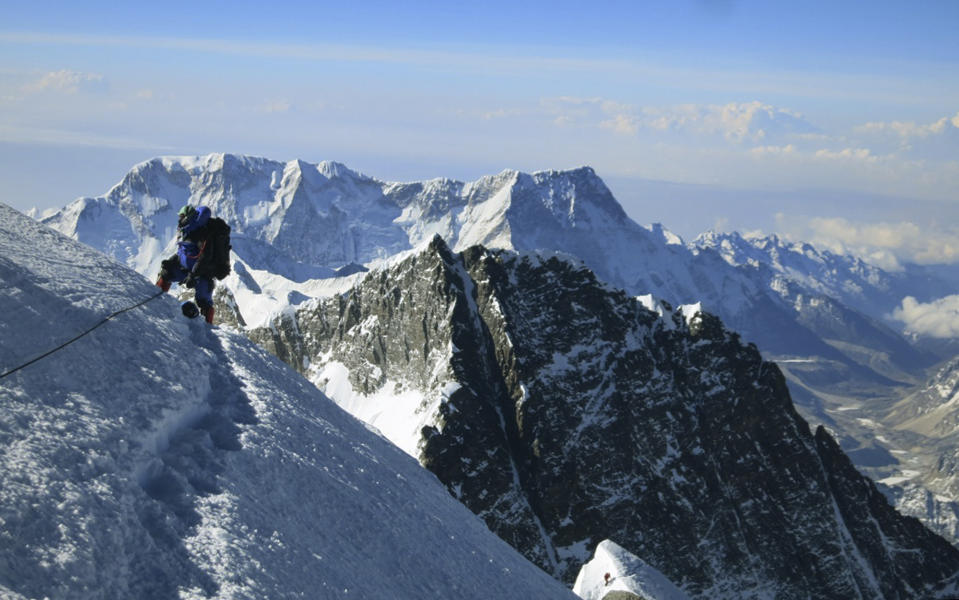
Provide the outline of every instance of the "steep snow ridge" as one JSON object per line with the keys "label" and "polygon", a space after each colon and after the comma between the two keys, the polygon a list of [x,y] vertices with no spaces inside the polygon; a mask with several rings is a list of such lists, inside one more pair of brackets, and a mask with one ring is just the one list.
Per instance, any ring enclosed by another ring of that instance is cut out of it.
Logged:
{"label": "steep snow ridge", "polygon": [[[0,586],[0,596],[14,600],[33,598],[342,598],[573,598],[566,589],[515,553],[447,493],[431,474],[336,406],[301,377],[238,334],[181,318],[176,301],[165,295],[117,317],[72,344],[0,381]],[[104,315],[154,295],[157,289],[134,272],[0,204],[0,370],[6,371],[97,322]]]}
{"label": "steep snow ridge", "polygon": [[387,185],[383,191],[386,196],[394,199],[398,206],[402,207],[402,213],[393,221],[409,234],[410,243],[415,246],[438,235],[445,239],[453,239],[457,234],[456,223],[460,222],[460,217],[466,205],[463,193],[464,184],[447,179],[436,179],[420,183],[402,184],[396,183]]}
{"label": "steep snow ridge", "polygon": [[349,369],[342,363],[332,360],[322,361],[322,367],[312,371],[309,378],[342,408],[365,422],[413,458],[419,454],[421,428],[436,421],[435,411],[441,401],[450,397],[446,390],[430,401],[422,390],[404,389],[399,382],[385,380],[381,388],[372,394],[363,394],[355,390],[349,382]]}
{"label": "steep snow ridge", "polygon": [[688,327],[691,327],[693,321],[702,311],[702,303],[696,303],[692,304],[680,305],[678,312],[680,312],[685,320]]}
{"label": "steep snow ridge", "polygon": [[494,177],[484,177],[474,184],[464,187],[464,193],[468,200],[467,206],[457,217],[459,232],[455,239],[454,247],[460,249],[479,244],[488,244],[497,247],[512,248],[512,238],[508,221],[506,217],[513,200],[513,188],[521,176],[519,172],[507,170]]}
{"label": "steep snow ridge", "polygon": [[646,228],[657,237],[662,239],[663,242],[668,245],[684,246],[685,244],[681,237],[669,230],[663,225],[659,223],[653,223]]}
{"label": "steep snow ridge", "polygon": [[245,327],[257,327],[265,325],[272,319],[285,311],[302,305],[310,300],[329,297],[342,293],[354,285],[362,277],[362,273],[338,276],[336,271],[304,269],[303,276],[292,280],[268,270],[255,269],[238,259],[233,265],[233,272],[222,282],[232,294],[245,320]]}
{"label": "steep snow ridge", "polygon": [[[426,375],[427,383],[426,389],[418,389],[407,382],[395,381],[376,368],[368,378],[376,382],[374,390],[358,391],[351,382],[351,374],[348,366],[339,361],[331,354],[310,361],[311,365],[306,371],[307,378],[346,411],[367,423],[412,457],[419,457],[422,444],[422,431],[425,426],[436,426],[442,430],[442,420],[437,411],[441,404],[450,404],[450,397],[459,387],[457,383],[447,381],[449,364],[458,349],[450,342],[440,354],[431,356],[432,370]],[[354,286],[367,278],[374,280],[380,278],[399,277],[401,272],[410,270],[409,259],[428,251],[431,242],[422,243],[412,250],[400,253],[354,280]],[[373,330],[382,326],[377,316],[371,316],[359,326],[358,336],[375,338]],[[461,285],[473,285],[465,273],[460,273]],[[295,316],[284,321],[295,327],[297,322]],[[303,310],[315,310],[318,304],[311,304]],[[455,310],[455,305],[450,305],[449,312]],[[471,306],[470,311],[475,314],[475,306]],[[472,296],[468,293],[464,295],[468,300]]]}
{"label": "steep snow ridge", "polygon": [[584,565],[577,578],[573,591],[584,600],[603,600],[612,592],[628,592],[640,600],[688,600],[688,596],[661,573],[611,540],[603,540],[597,547],[593,559]]}

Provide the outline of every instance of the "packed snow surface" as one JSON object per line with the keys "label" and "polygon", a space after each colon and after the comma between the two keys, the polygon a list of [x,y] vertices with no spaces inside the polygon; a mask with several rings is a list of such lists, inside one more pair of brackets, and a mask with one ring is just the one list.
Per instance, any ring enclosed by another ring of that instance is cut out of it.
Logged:
{"label": "packed snow surface", "polygon": [[[162,296],[121,315],[45,358],[0,380],[0,597],[7,599],[151,598],[565,598],[573,595],[490,533],[479,519],[456,502],[427,470],[332,403],[310,383],[237,333],[183,318],[173,297]],[[128,268],[0,204],[0,373],[4,373],[92,327],[107,315],[157,294],[157,288]]]}
{"label": "packed snow surface", "polygon": [[611,540],[604,540],[598,545],[593,559],[584,565],[577,578],[573,591],[585,600],[602,600],[612,592],[628,592],[643,600],[688,600],[688,596],[661,573]]}

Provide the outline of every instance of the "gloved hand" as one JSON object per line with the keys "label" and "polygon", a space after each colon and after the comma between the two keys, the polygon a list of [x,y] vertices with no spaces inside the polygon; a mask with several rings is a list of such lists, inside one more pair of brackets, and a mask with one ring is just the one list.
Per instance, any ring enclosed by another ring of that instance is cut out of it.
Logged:
{"label": "gloved hand", "polygon": [[196,274],[190,273],[184,281],[184,285],[186,288],[191,289],[195,287],[197,280]]}

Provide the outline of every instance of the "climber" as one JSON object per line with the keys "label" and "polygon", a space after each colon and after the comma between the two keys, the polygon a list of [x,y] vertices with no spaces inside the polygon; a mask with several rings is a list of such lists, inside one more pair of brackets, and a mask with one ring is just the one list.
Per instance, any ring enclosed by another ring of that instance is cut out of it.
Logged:
{"label": "climber", "polygon": [[209,207],[185,205],[178,213],[178,244],[177,253],[163,261],[156,285],[167,292],[173,282],[195,289],[196,304],[184,301],[182,308],[184,315],[192,318],[197,316],[197,306],[207,322],[212,324],[214,313],[213,299],[214,279],[223,279],[230,271],[230,257],[229,226],[221,219],[212,217]]}

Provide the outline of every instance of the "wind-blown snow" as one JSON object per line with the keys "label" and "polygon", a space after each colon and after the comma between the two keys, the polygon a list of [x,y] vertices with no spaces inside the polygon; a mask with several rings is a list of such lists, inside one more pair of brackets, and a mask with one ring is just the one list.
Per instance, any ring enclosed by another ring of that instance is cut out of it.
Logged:
{"label": "wind-blown snow", "polygon": [[[57,353],[0,380],[0,584],[0,597],[18,600],[29,598],[418,598],[564,598],[572,594],[491,534],[479,519],[455,501],[429,472],[336,406],[306,380],[238,334],[182,318],[174,298],[163,296],[117,317]],[[0,204],[0,372],[6,372],[97,323],[105,315],[152,296],[158,289],[134,272]]]}

